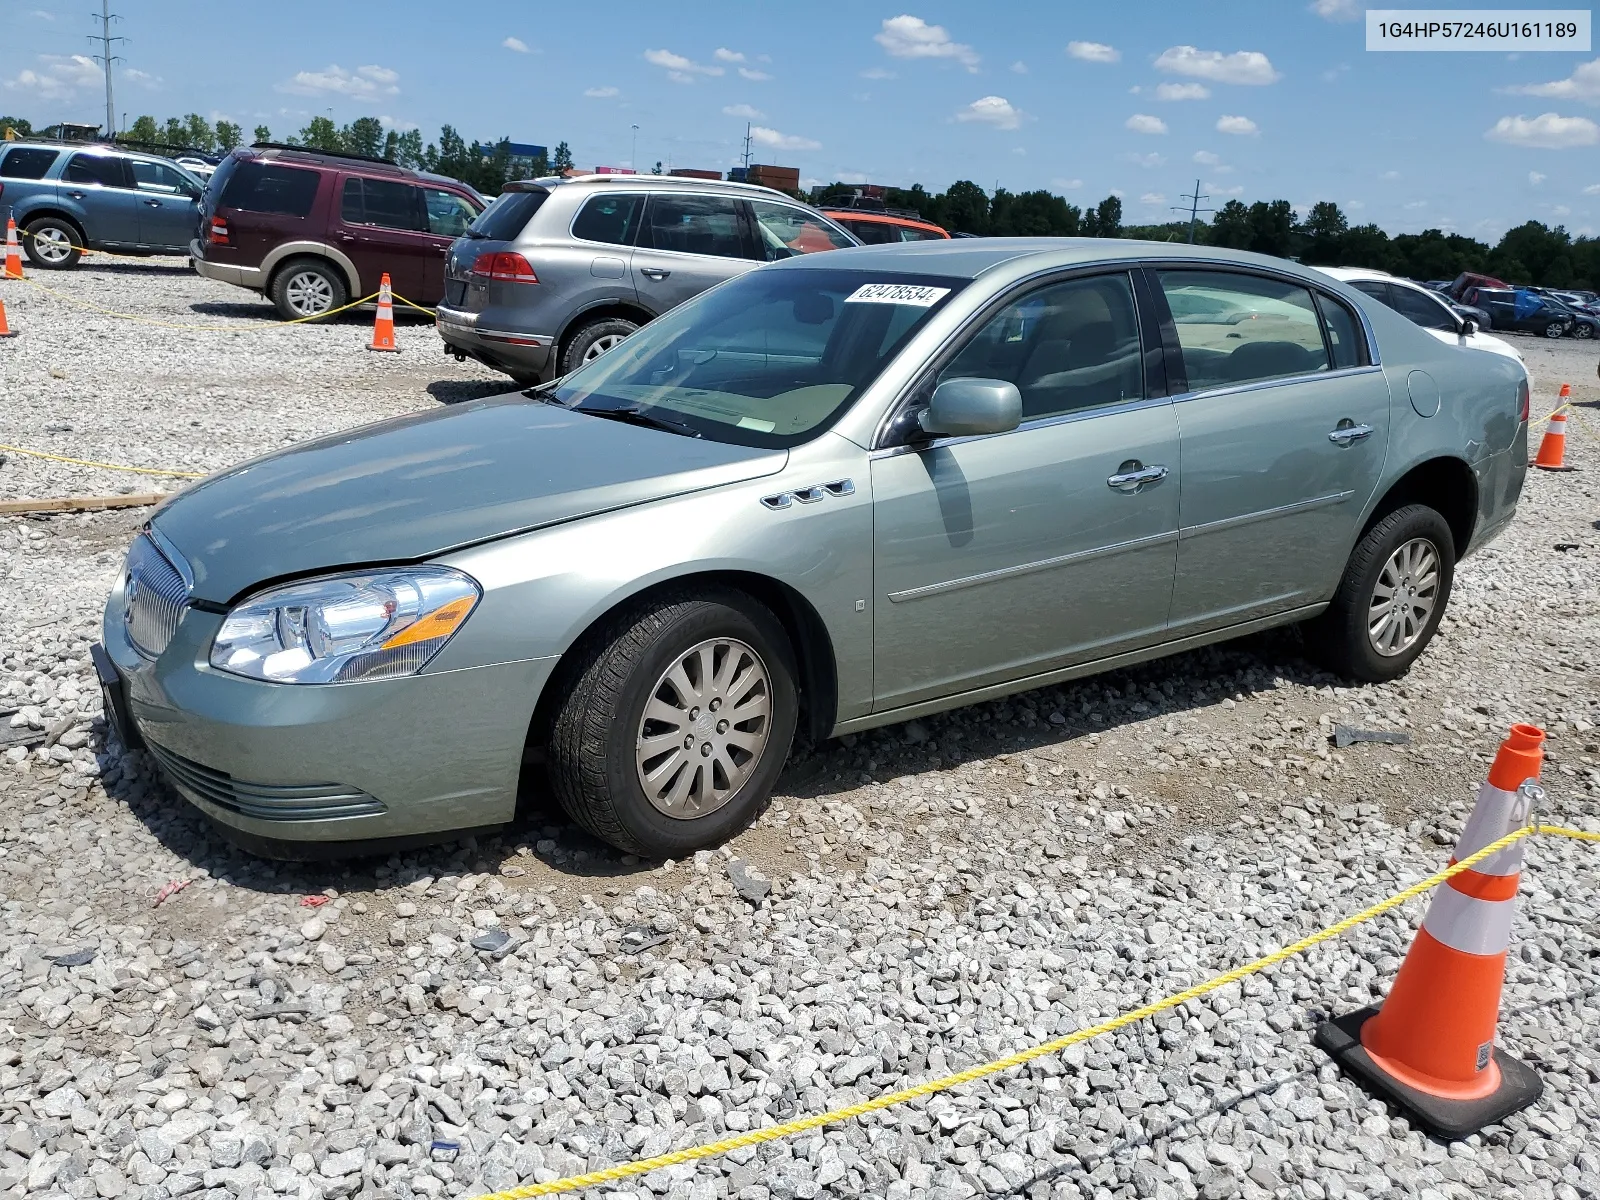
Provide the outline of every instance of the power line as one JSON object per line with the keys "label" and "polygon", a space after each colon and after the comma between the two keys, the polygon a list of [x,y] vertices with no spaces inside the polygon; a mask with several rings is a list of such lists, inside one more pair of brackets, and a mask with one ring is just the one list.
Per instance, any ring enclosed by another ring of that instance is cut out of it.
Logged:
{"label": "power line", "polygon": [[[1194,243],[1198,215],[1203,212],[1208,213],[1216,211],[1208,207],[1202,208],[1199,203],[1203,200],[1209,200],[1209,195],[1200,192],[1200,180],[1196,179],[1193,193],[1180,193],[1180,199],[1191,199],[1191,204],[1188,208],[1190,220],[1188,241],[1190,245]],[[1171,206],[1171,211],[1184,212],[1183,206]]]}
{"label": "power line", "polygon": [[127,42],[128,38],[110,35],[111,21],[122,19],[118,15],[109,13],[109,0],[102,0],[102,8],[99,14],[90,14],[92,19],[100,20],[102,31],[99,35],[87,35],[89,40],[100,43],[101,53],[93,56],[94,60],[103,64],[105,79],[106,118],[105,133],[108,138],[114,137],[117,132],[113,95],[113,64],[124,59],[112,53],[114,43]]}

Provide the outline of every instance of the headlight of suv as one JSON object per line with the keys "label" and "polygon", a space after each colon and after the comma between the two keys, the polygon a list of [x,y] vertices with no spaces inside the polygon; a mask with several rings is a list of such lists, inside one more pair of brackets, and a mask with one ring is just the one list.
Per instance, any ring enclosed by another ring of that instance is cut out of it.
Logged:
{"label": "headlight of suv", "polygon": [[316,579],[270,589],[237,605],[228,614],[214,640],[210,658],[212,667],[248,678],[285,683],[338,683],[398,677],[417,673],[464,622],[480,598],[479,586],[469,576],[450,568],[427,566],[358,572]]}

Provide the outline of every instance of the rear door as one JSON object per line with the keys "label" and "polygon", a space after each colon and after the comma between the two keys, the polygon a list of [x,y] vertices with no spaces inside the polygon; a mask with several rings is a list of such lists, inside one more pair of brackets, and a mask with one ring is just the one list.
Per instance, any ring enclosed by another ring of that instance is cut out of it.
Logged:
{"label": "rear door", "polygon": [[738,200],[731,196],[672,192],[650,194],[643,224],[632,258],[632,272],[639,301],[657,316],[722,281],[744,272],[754,266]]}
{"label": "rear door", "polygon": [[144,160],[127,160],[141,199],[139,239],[143,245],[177,252],[187,250],[190,239],[197,235],[199,188],[181,172],[167,164]]}
{"label": "rear door", "polygon": [[91,243],[132,246],[139,244],[142,203],[125,159],[114,155],[78,152],[73,154],[63,170],[57,195],[73,202],[73,206],[82,216],[86,236]]}
{"label": "rear door", "polygon": [[430,259],[437,254],[428,226],[421,188],[406,180],[374,178],[350,174],[341,178],[333,220],[333,240],[354,262],[360,277],[359,295],[377,292],[382,275],[388,273],[394,292],[419,303],[429,277]]}

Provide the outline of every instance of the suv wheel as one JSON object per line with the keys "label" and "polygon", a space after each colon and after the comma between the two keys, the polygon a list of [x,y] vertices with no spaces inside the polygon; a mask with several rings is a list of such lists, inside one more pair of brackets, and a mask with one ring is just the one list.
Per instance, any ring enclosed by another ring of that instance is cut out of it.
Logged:
{"label": "suv wheel", "polygon": [[68,269],[76,266],[81,260],[82,235],[72,224],[60,218],[44,217],[29,223],[25,228],[24,249],[32,264],[45,269]]}
{"label": "suv wheel", "polygon": [[1559,321],[1552,321],[1544,327],[1542,333],[1546,338],[1557,339],[1563,336],[1566,331],[1566,327],[1564,323]]}
{"label": "suv wheel", "polygon": [[621,615],[602,631],[579,661],[554,723],[549,744],[549,776],[557,798],[576,823],[619,849],[651,858],[675,858],[724,841],[750,824],[765,808],[792,741],[797,717],[795,670],[788,640],[775,616],[744,593],[721,589],[665,596]]}
{"label": "suv wheel", "polygon": [[1358,541],[1330,607],[1306,626],[1307,647],[1336,672],[1365,682],[1384,682],[1402,675],[1423,651],[1439,627],[1451,591],[1455,561],[1453,534],[1444,518],[1432,508],[1417,504],[1404,506],[1380,520]]}
{"label": "suv wheel", "polygon": [[272,282],[269,295],[283,320],[293,320],[323,316],[346,305],[349,299],[347,286],[340,272],[324,260],[307,258],[293,260],[279,269]]}
{"label": "suv wheel", "polygon": [[616,346],[640,327],[637,323],[621,318],[604,318],[585,324],[570,336],[561,357],[560,374],[567,374],[599,357]]}

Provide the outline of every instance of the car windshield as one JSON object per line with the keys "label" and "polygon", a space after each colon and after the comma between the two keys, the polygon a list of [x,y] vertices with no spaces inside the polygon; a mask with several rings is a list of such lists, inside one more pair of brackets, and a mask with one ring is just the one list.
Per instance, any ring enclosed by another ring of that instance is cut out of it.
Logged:
{"label": "car windshield", "polygon": [[558,383],[547,396],[576,410],[649,424],[718,441],[764,447],[800,445],[827,427],[874,379],[919,327],[969,281],[962,278],[822,268],[753,271],[706,293],[645,327],[614,349]]}

